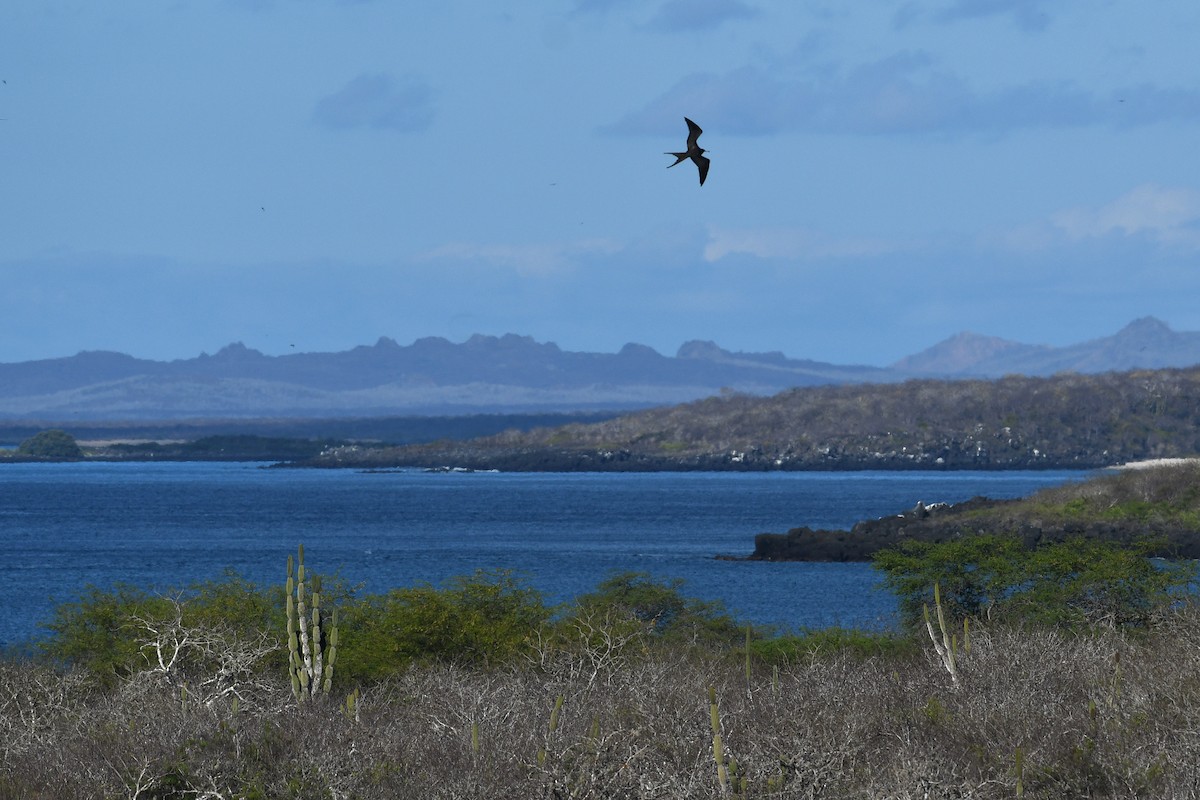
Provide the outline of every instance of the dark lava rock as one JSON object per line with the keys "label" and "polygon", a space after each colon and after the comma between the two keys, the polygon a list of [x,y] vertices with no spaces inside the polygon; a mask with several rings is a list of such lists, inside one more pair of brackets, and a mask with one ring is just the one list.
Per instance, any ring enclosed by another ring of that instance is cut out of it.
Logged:
{"label": "dark lava rock", "polygon": [[1149,538],[1160,538],[1163,543],[1152,555],[1174,558],[1200,558],[1200,531],[1177,525],[1149,525],[1136,521],[1087,522],[1067,520],[1044,521],[1015,513],[1021,500],[999,500],[977,497],[958,504],[918,505],[905,513],[857,523],[850,531],[795,528],[784,534],[765,533],[755,536],[755,549],[749,560],[784,561],[821,561],[830,562],[869,561],[877,551],[893,547],[908,539],[940,543],[965,536],[984,534],[1019,536],[1028,548],[1076,537],[1093,538],[1129,544]]}

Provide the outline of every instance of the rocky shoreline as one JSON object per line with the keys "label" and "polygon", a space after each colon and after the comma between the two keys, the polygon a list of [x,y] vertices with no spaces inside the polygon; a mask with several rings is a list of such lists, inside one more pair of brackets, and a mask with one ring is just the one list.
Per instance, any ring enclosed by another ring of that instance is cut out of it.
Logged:
{"label": "rocky shoreline", "polygon": [[1160,541],[1151,554],[1158,557],[1200,559],[1200,526],[1171,521],[1062,519],[1056,516],[1030,515],[1025,499],[999,500],[978,497],[956,504],[919,504],[900,514],[859,522],[849,530],[815,530],[808,527],[794,528],[785,533],[763,533],[755,536],[755,550],[746,560],[769,561],[850,562],[870,561],[876,552],[913,540],[939,543],[970,535],[993,534],[1020,537],[1027,547],[1079,537],[1112,541],[1128,545],[1150,538]]}
{"label": "rocky shoreline", "polygon": [[943,447],[917,452],[883,452],[844,448],[827,448],[818,452],[776,452],[761,448],[734,448],[698,453],[674,454],[651,453],[629,448],[572,448],[549,446],[507,446],[477,443],[442,442],[402,447],[369,448],[353,445],[327,449],[314,457],[289,461],[281,467],[362,468],[456,468],[513,472],[609,472],[718,471],[722,472],[809,471],[1048,470],[1085,470],[1114,466],[1113,456],[1106,452],[1076,452],[1057,455],[1039,451],[983,454],[968,449]]}

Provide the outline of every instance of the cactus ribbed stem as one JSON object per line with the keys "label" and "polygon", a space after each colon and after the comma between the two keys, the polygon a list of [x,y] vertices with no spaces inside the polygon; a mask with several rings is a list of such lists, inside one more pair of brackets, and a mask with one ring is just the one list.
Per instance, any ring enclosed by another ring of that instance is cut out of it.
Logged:
{"label": "cactus ribbed stem", "polygon": [[288,571],[286,586],[287,635],[289,654],[289,669],[293,693],[301,702],[323,692],[328,693],[331,688],[338,636],[336,609],[332,616],[332,623],[326,633],[321,598],[321,582],[319,576],[313,576],[309,592],[302,544],[295,560],[289,555],[287,563]]}
{"label": "cactus ribbed stem", "polygon": [[727,767],[721,733],[720,719],[715,687],[709,685],[708,693],[710,712],[710,722],[712,733],[713,754],[716,766],[718,788],[723,793],[727,791],[729,786]]}

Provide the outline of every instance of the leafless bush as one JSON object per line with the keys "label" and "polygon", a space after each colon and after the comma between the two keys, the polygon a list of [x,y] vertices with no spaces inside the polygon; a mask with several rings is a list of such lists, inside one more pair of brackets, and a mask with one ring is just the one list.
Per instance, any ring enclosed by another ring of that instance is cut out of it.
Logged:
{"label": "leafless bush", "polygon": [[980,628],[958,654],[958,688],[926,642],[924,652],[872,657],[830,652],[777,669],[754,663],[748,680],[742,661],[727,654],[682,647],[632,651],[596,671],[602,650],[499,669],[478,669],[449,664],[417,665],[395,678],[362,689],[357,720],[337,696],[297,707],[281,674],[260,703],[234,708],[233,695],[191,696],[177,682],[139,678],[106,693],[87,688],[76,676],[28,663],[0,663],[0,796],[43,798],[423,797],[444,798],[712,798],[730,794],[717,783],[706,687],[714,687],[731,787],[753,798],[1013,798],[1052,798],[1196,797],[1200,783],[1200,613],[1186,609],[1164,617],[1153,631],[1130,634],[1109,630],[1075,634],[1049,629]]}
{"label": "leafless bush", "polygon": [[77,704],[84,695],[85,677],[77,672],[58,672],[37,664],[0,661],[0,763],[5,763],[26,751],[53,741],[68,710]]}
{"label": "leafless bush", "polygon": [[598,683],[608,683],[629,664],[632,658],[645,654],[656,620],[643,620],[609,607],[601,610],[584,609],[566,623],[560,631],[540,635],[530,652],[529,661],[543,671],[557,674],[568,684],[584,682],[589,689]]}
{"label": "leafless bush", "polygon": [[265,631],[249,636],[240,633],[225,623],[189,624],[185,622],[184,601],[176,596],[169,598],[171,610],[166,616],[154,617],[133,615],[127,626],[132,629],[146,668],[135,673],[122,689],[136,696],[146,683],[159,683],[176,690],[185,696],[190,693],[193,701],[207,706],[236,700],[240,708],[248,710],[260,704],[273,693],[271,683],[261,678],[261,663],[281,646]]}

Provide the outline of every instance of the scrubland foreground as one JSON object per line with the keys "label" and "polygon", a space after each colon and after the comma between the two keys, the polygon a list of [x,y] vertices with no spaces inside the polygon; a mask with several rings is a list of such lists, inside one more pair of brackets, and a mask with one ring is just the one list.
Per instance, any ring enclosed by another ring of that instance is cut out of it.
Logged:
{"label": "scrubland foreground", "polygon": [[[560,615],[506,627],[538,600],[508,580],[463,580],[443,590],[406,590],[423,615],[440,598],[451,604],[418,621],[401,591],[367,603],[381,630],[368,631],[348,596],[340,630],[346,661],[330,691],[299,701],[288,678],[287,651],[276,631],[212,620],[214,606],[251,618],[265,593],[247,593],[236,610],[226,602],[246,588],[233,578],[189,599],[100,591],[59,612],[49,652],[74,654],[70,670],[35,657],[0,661],[0,797],[9,798],[906,798],[1190,798],[1200,796],[1200,609],[1173,604],[1139,628],[973,621],[921,626],[910,636],[828,631],[780,638],[734,627],[713,608],[678,598],[677,587],[623,575]],[[425,640],[425,656],[398,656],[394,644],[415,619]],[[390,649],[391,673],[371,678],[368,658]],[[926,629],[956,652],[953,676]],[[357,633],[373,653],[355,655],[349,643]],[[459,658],[435,654],[451,640]],[[500,615],[476,615],[485,604]]]}
{"label": "scrubland foreground", "polygon": [[[0,660],[0,798],[173,800],[409,798],[1200,798],[1200,621],[1194,561],[1151,561],[1162,544],[1075,538],[1030,545],[1011,525],[997,523],[992,534],[907,542],[876,555],[875,565],[898,598],[902,630],[885,634],[833,629],[781,634],[740,626],[719,605],[686,598],[679,582],[660,583],[642,574],[615,575],[565,607],[548,608],[538,592],[508,573],[485,573],[371,596],[305,567],[303,549],[287,560],[286,583],[261,589],[234,574],[173,593],[151,593],[136,587],[93,588],[58,608],[37,651]],[[1041,502],[1049,512],[1137,514],[1152,534],[1163,520],[1194,513],[1200,483],[1193,467],[1100,478]]]}

